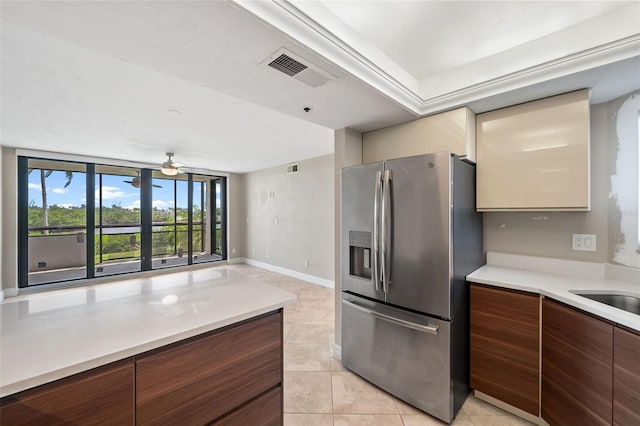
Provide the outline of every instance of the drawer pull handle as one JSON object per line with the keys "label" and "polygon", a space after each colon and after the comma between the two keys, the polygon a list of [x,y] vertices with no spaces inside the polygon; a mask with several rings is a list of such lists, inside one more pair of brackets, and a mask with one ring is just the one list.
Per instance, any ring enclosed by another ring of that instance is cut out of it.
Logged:
{"label": "drawer pull handle", "polygon": [[406,328],[410,328],[418,331],[423,332],[430,334],[437,335],[438,333],[439,326],[426,326],[421,324],[417,324],[412,322],[393,317],[389,315],[378,312],[359,305],[351,301],[347,300],[343,300],[343,303],[358,310],[362,312],[376,317],[380,319]]}

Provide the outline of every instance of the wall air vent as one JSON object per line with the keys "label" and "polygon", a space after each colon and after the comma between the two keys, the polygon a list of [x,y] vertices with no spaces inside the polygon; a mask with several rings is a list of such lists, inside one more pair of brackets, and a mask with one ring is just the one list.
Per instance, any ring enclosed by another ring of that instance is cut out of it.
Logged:
{"label": "wall air vent", "polygon": [[286,173],[289,174],[299,173],[299,168],[298,163],[293,163],[286,166]]}
{"label": "wall air vent", "polygon": [[282,48],[260,63],[281,72],[311,87],[318,87],[336,78],[336,77],[283,48]]}

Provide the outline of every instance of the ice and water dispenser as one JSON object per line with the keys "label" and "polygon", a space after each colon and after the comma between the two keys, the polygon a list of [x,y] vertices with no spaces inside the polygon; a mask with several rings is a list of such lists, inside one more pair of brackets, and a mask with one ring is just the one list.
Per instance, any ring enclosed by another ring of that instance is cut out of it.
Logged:
{"label": "ice and water dispenser", "polygon": [[371,232],[349,231],[349,271],[350,275],[367,279],[371,279],[372,258],[371,241]]}

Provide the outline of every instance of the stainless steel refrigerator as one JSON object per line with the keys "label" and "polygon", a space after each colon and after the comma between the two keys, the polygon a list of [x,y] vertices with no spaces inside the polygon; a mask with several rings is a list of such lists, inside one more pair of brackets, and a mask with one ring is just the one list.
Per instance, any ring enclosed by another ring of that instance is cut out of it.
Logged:
{"label": "stainless steel refrigerator", "polygon": [[342,359],[344,366],[399,398],[446,422],[452,421],[469,392],[469,291],[464,277],[483,264],[481,215],[475,211],[475,166],[448,152],[396,159],[342,169]]}

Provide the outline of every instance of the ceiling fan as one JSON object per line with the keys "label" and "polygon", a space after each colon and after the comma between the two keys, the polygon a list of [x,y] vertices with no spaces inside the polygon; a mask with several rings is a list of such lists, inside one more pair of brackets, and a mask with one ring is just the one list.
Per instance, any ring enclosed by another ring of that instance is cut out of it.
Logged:
{"label": "ceiling fan", "polygon": [[[140,174],[141,173],[137,172],[139,174],[130,181],[122,181],[126,183],[127,183],[131,185],[135,188],[140,188],[142,183],[141,179]],[[162,188],[162,186],[160,185],[153,184],[151,185],[155,188]]]}
{"label": "ceiling fan", "polygon": [[168,159],[162,163],[161,168],[161,172],[166,175],[170,176],[174,176],[181,172],[180,168],[183,164],[175,162],[172,158],[175,154],[172,152],[166,152]]}

